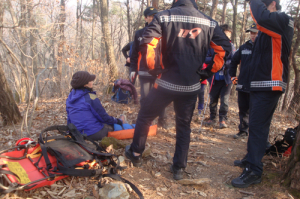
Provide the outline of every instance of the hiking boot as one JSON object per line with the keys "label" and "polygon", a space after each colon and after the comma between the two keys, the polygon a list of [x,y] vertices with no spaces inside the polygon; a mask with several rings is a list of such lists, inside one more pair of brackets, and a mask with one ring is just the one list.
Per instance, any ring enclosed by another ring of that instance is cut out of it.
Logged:
{"label": "hiking boot", "polygon": [[239,160],[235,160],[234,162],[234,166],[238,166],[242,168],[246,167],[247,162],[246,161],[246,157],[242,158],[244,159]]}
{"label": "hiking boot", "polygon": [[168,129],[169,128],[166,121],[164,120],[161,121],[160,119],[157,124],[157,127],[160,127],[164,129]]}
{"label": "hiking boot", "polygon": [[231,181],[232,186],[240,188],[244,188],[248,187],[252,184],[256,184],[261,183],[261,176],[256,175],[250,168],[246,167],[240,176],[236,178]]}
{"label": "hiking boot", "polygon": [[140,167],[142,164],[142,155],[136,156],[134,154],[131,148],[131,145],[127,145],[125,148],[125,155],[133,164],[133,166],[138,167]]}
{"label": "hiking boot", "polygon": [[209,121],[205,121],[204,124],[204,125],[209,126],[213,126],[217,123],[216,122],[215,120],[207,120]]}
{"label": "hiking boot", "polygon": [[219,123],[219,127],[222,128],[220,129],[227,128],[227,126],[225,122],[226,121],[223,121]]}
{"label": "hiking boot", "polygon": [[184,172],[182,168],[178,169],[177,169],[172,165],[170,166],[170,170],[173,174],[173,178],[176,180],[179,180],[183,178],[183,172]]}
{"label": "hiking boot", "polygon": [[243,138],[248,136],[248,133],[244,131],[240,131],[240,132],[233,136],[234,139]]}

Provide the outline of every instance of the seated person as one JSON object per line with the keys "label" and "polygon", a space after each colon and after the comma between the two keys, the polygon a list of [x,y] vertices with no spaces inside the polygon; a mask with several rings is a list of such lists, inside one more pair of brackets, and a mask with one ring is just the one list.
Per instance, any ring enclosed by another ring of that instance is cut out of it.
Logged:
{"label": "seated person", "polygon": [[73,123],[76,127],[82,134],[86,134],[89,138],[95,141],[100,140],[106,136],[107,136],[109,132],[114,130],[113,125],[116,124],[122,125],[125,120],[123,115],[123,120],[109,116],[106,112],[96,94],[93,90],[93,83],[96,76],[90,74],[86,71],[77,71],[73,76],[71,82],[72,89],[66,101],[67,123]]}

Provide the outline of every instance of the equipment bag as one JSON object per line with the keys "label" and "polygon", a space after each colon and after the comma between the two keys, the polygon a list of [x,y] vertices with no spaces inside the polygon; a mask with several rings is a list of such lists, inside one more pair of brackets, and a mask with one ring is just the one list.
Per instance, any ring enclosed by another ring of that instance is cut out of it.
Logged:
{"label": "equipment bag", "polygon": [[[293,145],[294,140],[295,140],[297,129],[299,127],[294,127],[296,128],[289,128],[286,130],[284,136],[282,133],[275,137],[274,142],[274,143],[271,147],[267,149],[265,154],[274,156],[279,157],[287,156],[290,155],[290,152]],[[282,139],[278,140],[277,141],[278,136],[282,136]]]}
{"label": "equipment bag", "polygon": [[[123,181],[129,184],[141,199],[143,196],[136,186],[122,178],[117,173],[118,169],[124,169],[119,166],[118,157],[113,154],[107,152],[95,142],[80,133],[72,123],[67,126],[52,126],[43,130],[40,135],[38,144],[32,141],[14,148],[19,149],[18,154],[13,153],[7,154],[0,154],[0,165],[2,165],[0,172],[3,176],[11,178],[9,186],[6,186],[0,183],[1,192],[7,193],[16,190],[29,190],[40,187],[53,184],[56,181],[68,176],[75,176],[98,177],[99,179],[102,177],[109,177]],[[60,135],[51,136],[47,135],[54,130],[58,131]],[[104,166],[109,167],[107,174],[103,174]],[[30,149],[26,146],[32,146],[33,143],[37,145]],[[21,158],[19,152],[22,151],[23,155]],[[28,172],[34,169],[34,173]],[[26,161],[23,165],[22,161]]]}
{"label": "equipment bag", "polygon": [[116,93],[110,98],[114,101],[118,103],[126,104],[130,103],[131,99],[130,92],[122,89],[120,88],[119,88],[115,90],[113,88],[113,92]]}

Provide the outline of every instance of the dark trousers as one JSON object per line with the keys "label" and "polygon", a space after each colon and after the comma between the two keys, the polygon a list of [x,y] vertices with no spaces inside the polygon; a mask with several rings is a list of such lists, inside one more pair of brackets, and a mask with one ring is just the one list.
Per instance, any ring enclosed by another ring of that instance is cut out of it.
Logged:
{"label": "dark trousers", "polygon": [[203,110],[204,108],[204,101],[205,101],[204,99],[206,84],[201,84],[200,94],[199,92],[198,97],[198,110]]}
{"label": "dark trousers", "polygon": [[[141,90],[140,88],[140,90],[141,96],[140,101],[141,106],[144,101],[146,97],[149,93],[155,82],[155,79],[145,78],[139,78]],[[157,116],[159,116],[158,120],[159,122],[163,122],[165,118],[165,109],[163,109],[159,115]]]}
{"label": "dark trousers", "polygon": [[160,114],[162,110],[173,101],[176,118],[176,140],[175,153],[173,159],[173,164],[176,169],[185,168],[187,164],[187,159],[190,140],[190,135],[191,131],[190,126],[197,98],[197,94],[191,95],[186,95],[172,94],[168,93],[152,88],[149,94],[145,99],[138,114],[133,140],[131,147],[133,151],[137,153],[141,153],[144,151],[147,138],[148,131],[152,121]]}
{"label": "dark trousers", "polygon": [[210,105],[209,103],[210,111],[210,120],[214,120],[216,118],[217,112],[217,107],[219,99],[219,96],[221,101],[219,112],[219,122],[221,122],[227,120],[228,107],[228,103],[232,84],[226,84],[225,80],[223,80],[219,81],[215,80],[211,88],[210,95]]}
{"label": "dark trousers", "polygon": [[283,92],[277,91],[257,91],[255,92],[250,92],[250,103],[249,126],[249,136],[247,146],[248,153],[247,154],[247,161],[249,165],[251,170],[257,175],[262,175],[263,169],[263,165],[261,161],[265,153],[269,131],[272,118],[273,114],[275,110],[279,99]]}
{"label": "dark trousers", "polygon": [[99,131],[87,137],[90,138],[92,140],[97,141],[101,140],[109,134],[107,133],[114,130],[113,126],[106,124],[104,124],[103,128]]}
{"label": "dark trousers", "polygon": [[249,121],[249,117],[250,99],[250,93],[239,91],[238,92],[238,98],[239,116],[240,122],[239,127],[239,131],[242,132],[247,132],[248,134]]}

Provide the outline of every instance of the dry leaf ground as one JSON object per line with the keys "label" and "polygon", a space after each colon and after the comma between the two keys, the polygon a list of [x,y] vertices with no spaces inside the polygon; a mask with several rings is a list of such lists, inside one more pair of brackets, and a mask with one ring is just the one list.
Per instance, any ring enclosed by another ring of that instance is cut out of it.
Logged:
{"label": "dry leaf ground", "polygon": [[[238,189],[231,186],[230,181],[241,173],[243,169],[233,166],[233,161],[241,158],[245,155],[247,139],[237,140],[233,140],[233,135],[237,133],[239,120],[236,99],[231,99],[227,122],[228,128],[224,129],[203,127],[199,132],[200,125],[200,121],[195,110],[191,126],[192,130],[188,164],[184,177],[191,179],[207,178],[211,180],[199,185],[182,185],[172,179],[172,175],[169,170],[174,152],[175,138],[175,116],[172,104],[167,107],[166,111],[170,128],[166,130],[159,128],[156,136],[148,138],[147,145],[151,150],[150,156],[146,157],[141,168],[136,168],[131,166],[130,162],[126,161],[128,168],[122,172],[122,176],[136,185],[142,192],[146,198],[237,198],[290,198],[289,191],[280,185],[280,177],[284,169],[284,164],[286,159],[270,157],[264,157],[264,171],[262,183],[245,189]],[[54,186],[41,188],[27,192],[20,191],[0,196],[4,198],[98,198],[97,187],[97,181],[93,179],[70,177],[57,182]],[[66,124],[65,98],[41,100],[38,105],[30,132],[32,138],[36,140],[41,130],[51,125]],[[97,93],[103,105],[109,114],[116,117],[124,113],[130,123],[135,123],[138,114],[139,106],[132,103],[128,105],[118,104],[109,100],[112,94],[106,95]],[[284,133],[287,128],[295,126],[295,122],[289,118],[286,113],[276,112],[273,119],[270,134],[270,140],[273,140],[276,135]],[[20,137],[22,132],[20,132],[20,124],[12,126],[0,126],[1,133],[0,137],[1,149],[11,147]],[[124,149],[116,150],[117,155],[123,155]],[[25,103],[19,106],[22,112],[25,108]],[[135,194],[131,192],[131,198],[138,198]],[[132,140],[125,140],[124,143],[129,144]],[[208,117],[208,110],[205,116]]]}

